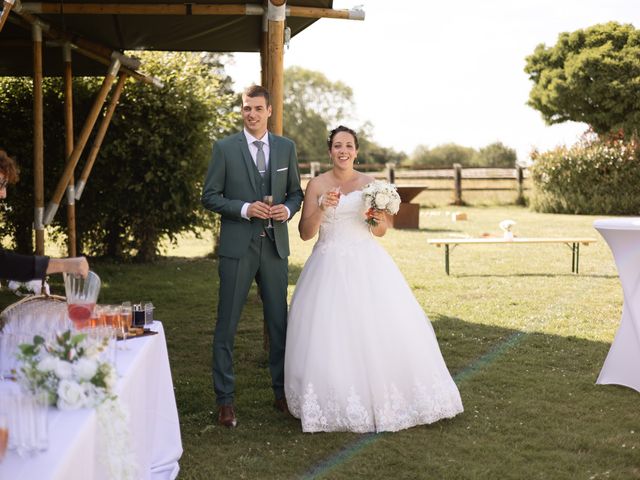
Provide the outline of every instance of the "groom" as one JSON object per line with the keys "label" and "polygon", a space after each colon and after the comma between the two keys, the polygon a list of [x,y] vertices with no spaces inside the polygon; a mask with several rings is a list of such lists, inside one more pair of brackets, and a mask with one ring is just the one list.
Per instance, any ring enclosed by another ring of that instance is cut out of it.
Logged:
{"label": "groom", "polygon": [[[215,143],[203,189],[202,202],[206,208],[221,215],[221,228],[219,248],[219,275],[220,279],[218,309],[213,344],[213,379],[218,409],[218,423],[228,427],[235,427],[237,423],[234,406],[235,380],[233,369],[233,353],[234,339],[243,306],[254,278],[258,281],[270,341],[269,366],[275,398],[275,407],[282,412],[288,412],[284,391],[284,363],[287,317],[288,260],[289,250],[287,222],[300,208],[303,196],[300,184],[295,144],[290,140],[267,132],[267,122],[272,112],[267,89],[254,85],[245,90],[242,96],[243,131],[222,139]],[[264,196],[272,195],[273,207],[264,202]],[[268,218],[272,220],[273,228],[268,228]]]}

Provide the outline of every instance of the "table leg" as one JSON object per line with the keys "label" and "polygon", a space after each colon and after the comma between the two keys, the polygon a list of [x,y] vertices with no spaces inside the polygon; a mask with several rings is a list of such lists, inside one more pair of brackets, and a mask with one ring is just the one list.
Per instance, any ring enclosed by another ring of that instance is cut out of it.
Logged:
{"label": "table leg", "polygon": [[445,245],[445,270],[447,275],[449,275],[449,253],[450,253],[449,249],[449,245]]}

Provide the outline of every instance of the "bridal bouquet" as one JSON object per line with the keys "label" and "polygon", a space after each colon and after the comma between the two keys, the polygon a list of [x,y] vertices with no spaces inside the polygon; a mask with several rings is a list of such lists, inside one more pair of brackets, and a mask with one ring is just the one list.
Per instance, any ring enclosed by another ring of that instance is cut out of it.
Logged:
{"label": "bridal bouquet", "polygon": [[[401,200],[399,195],[395,186],[384,181],[376,180],[365,186],[363,190],[363,195],[366,205],[370,208],[388,213],[394,215],[398,212]],[[366,220],[370,225],[374,226],[378,223],[372,218]]]}
{"label": "bridal bouquet", "polygon": [[48,342],[41,336],[36,335],[31,343],[20,345],[19,359],[22,363],[17,380],[30,391],[43,390],[48,393],[50,405],[55,405],[62,410],[71,410],[99,405],[106,400],[114,397],[113,391],[117,378],[114,367],[99,358],[101,352],[107,347],[107,341],[89,338],[84,334],[74,334],[69,330],[56,336],[54,341]]}

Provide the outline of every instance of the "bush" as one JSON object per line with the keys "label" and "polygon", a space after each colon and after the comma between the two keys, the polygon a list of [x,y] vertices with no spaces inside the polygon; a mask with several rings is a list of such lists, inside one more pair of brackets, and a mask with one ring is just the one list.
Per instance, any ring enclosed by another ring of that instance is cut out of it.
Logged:
{"label": "bush", "polygon": [[[165,87],[158,89],[128,80],[82,197],[76,204],[76,221],[80,252],[87,254],[121,259],[134,258],[141,261],[150,261],[157,255],[160,241],[167,237],[173,241],[179,233],[215,226],[218,218],[203,210],[200,204],[201,187],[210,155],[212,141],[235,129],[238,113],[234,108],[234,97],[215,57],[189,53],[162,53],[136,52],[143,60],[145,70],[162,79]],[[32,120],[31,80],[22,78],[0,79],[0,122],[13,127],[0,132],[0,146],[16,157],[22,169],[21,180],[7,200],[10,208],[4,212],[5,224],[0,227],[0,234],[11,235],[18,250],[25,252],[31,251],[31,225],[33,217]],[[64,143],[62,82],[55,78],[45,80],[45,202],[49,201],[64,163]],[[75,78],[74,83],[74,119],[76,134],[81,129],[101,80],[93,78]],[[62,204],[48,233],[61,232],[66,226],[66,209]],[[84,164],[82,158],[75,172],[80,172]],[[92,144],[89,140],[84,157]]]}
{"label": "bush", "polygon": [[562,147],[540,154],[533,154],[534,166],[530,169],[534,190],[530,205],[534,210],[551,213],[627,215],[640,213],[640,143],[635,139],[628,141],[618,138],[600,139],[592,137],[587,137],[571,148]]}

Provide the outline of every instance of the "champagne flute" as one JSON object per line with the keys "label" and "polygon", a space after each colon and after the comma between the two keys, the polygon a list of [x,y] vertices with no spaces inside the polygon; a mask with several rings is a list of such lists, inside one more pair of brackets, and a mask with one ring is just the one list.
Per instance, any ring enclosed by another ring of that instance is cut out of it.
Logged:
{"label": "champagne flute", "polygon": [[[337,199],[338,203],[341,196],[341,188],[339,185],[331,189],[327,192],[333,194],[337,197]],[[337,203],[333,210],[332,216],[334,220],[336,217],[336,213],[338,205]]]}
{"label": "champagne flute", "polygon": [[0,461],[1,463],[8,447],[9,428],[8,423],[8,417],[6,413],[0,412]]}
{"label": "champagne flute", "polygon": [[[270,208],[273,204],[273,196],[271,195],[265,195],[263,198],[263,203],[267,204]],[[269,217],[268,222],[265,228],[273,228],[271,217]]]}

